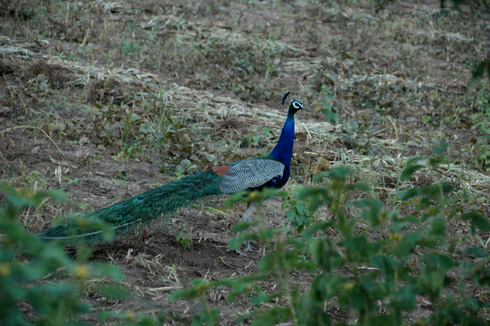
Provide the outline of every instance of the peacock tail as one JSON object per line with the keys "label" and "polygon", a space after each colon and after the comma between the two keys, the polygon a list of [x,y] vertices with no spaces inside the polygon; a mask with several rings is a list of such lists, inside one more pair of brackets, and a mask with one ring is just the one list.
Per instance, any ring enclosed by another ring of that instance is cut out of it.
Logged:
{"label": "peacock tail", "polygon": [[98,230],[90,230],[98,223],[103,222],[109,225],[118,234],[132,227],[137,224],[150,221],[166,213],[189,204],[196,200],[207,196],[221,193],[219,186],[221,177],[211,170],[204,172],[198,173],[172,182],[140,194],[136,196],[89,214],[82,219],[73,219],[53,227],[39,234],[44,239],[62,239],[82,238],[99,239],[102,231]]}

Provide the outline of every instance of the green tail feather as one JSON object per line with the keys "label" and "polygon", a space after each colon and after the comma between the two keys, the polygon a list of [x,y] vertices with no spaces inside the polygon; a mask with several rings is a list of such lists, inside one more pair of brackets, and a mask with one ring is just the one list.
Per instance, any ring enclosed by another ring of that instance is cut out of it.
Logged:
{"label": "green tail feather", "polygon": [[99,239],[102,232],[96,227],[97,223],[101,221],[112,227],[117,233],[140,224],[149,222],[165,213],[186,205],[196,200],[207,196],[221,193],[219,189],[219,182],[221,178],[212,171],[208,171],[182,178],[170,183],[148,191],[113,205],[87,215],[82,220],[78,219],[67,222],[53,227],[39,234],[42,237],[46,239],[69,239],[76,238]]}

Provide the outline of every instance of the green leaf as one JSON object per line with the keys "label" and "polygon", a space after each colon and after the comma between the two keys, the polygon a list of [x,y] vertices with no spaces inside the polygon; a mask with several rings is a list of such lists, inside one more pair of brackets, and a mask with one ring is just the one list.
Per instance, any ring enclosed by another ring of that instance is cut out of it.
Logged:
{"label": "green leaf", "polygon": [[479,213],[477,212],[472,211],[464,214],[460,217],[464,220],[471,220],[472,224],[480,229],[480,230],[485,232],[490,231],[490,223],[488,219]]}
{"label": "green leaf", "polygon": [[289,307],[274,307],[269,310],[267,310],[263,313],[253,319],[251,323],[252,326],[265,326],[276,325],[288,321],[292,318],[292,314]]}
{"label": "green leaf", "polygon": [[111,311],[102,311],[97,314],[97,321],[102,323],[105,322],[111,318],[112,318],[118,315],[118,313]]}
{"label": "green leaf", "polygon": [[345,182],[347,178],[351,173],[352,175],[352,170],[349,168],[344,166],[342,167],[336,167],[332,169],[329,173],[329,175],[333,180],[338,181]]}
{"label": "green leaf", "polygon": [[362,199],[354,202],[357,207],[367,209],[362,214],[362,218],[369,221],[373,227],[377,227],[381,221],[381,212],[383,205],[379,200],[373,199]]}
{"label": "green leaf", "polygon": [[49,301],[43,293],[41,288],[37,287],[33,287],[28,291],[27,295],[27,299],[28,301],[32,306],[37,314],[44,314],[48,311],[49,307]]}
{"label": "green leaf", "polygon": [[405,235],[399,245],[395,248],[394,252],[398,257],[402,257],[406,259],[410,258],[408,257],[412,252],[419,242],[423,240],[424,238],[424,234],[420,232],[416,232],[416,233],[407,234],[406,237]]}
{"label": "green leaf", "polygon": [[409,311],[416,309],[416,293],[415,288],[413,284],[409,284],[402,287],[395,293],[394,301],[390,304],[400,310]]}
{"label": "green leaf", "polygon": [[351,291],[350,300],[350,306],[359,309],[366,309],[369,305],[369,299],[367,295],[367,291],[358,283],[354,281],[353,286],[353,288],[349,291]]}
{"label": "green leaf", "polygon": [[418,161],[422,159],[420,158],[411,158],[413,159],[409,159],[407,163],[400,176],[400,181],[404,181],[410,178],[416,171],[421,169],[425,167],[424,166],[419,164],[414,164]]}
{"label": "green leaf", "polygon": [[370,185],[366,183],[359,182],[359,183],[350,184],[345,188],[348,190],[359,190],[365,192],[369,192],[371,189]]}
{"label": "green leaf", "polygon": [[426,255],[427,264],[428,263],[436,267],[437,269],[445,271],[454,267],[458,264],[452,260],[449,256],[442,254],[437,253],[434,253]]}
{"label": "green leaf", "polygon": [[489,252],[481,249],[480,248],[476,248],[472,247],[467,249],[466,252],[467,255],[473,257],[481,257],[479,258],[487,257],[489,254]]}
{"label": "green leaf", "polygon": [[311,238],[312,238],[315,233],[320,232],[324,234],[328,232],[332,227],[335,223],[332,221],[326,221],[328,222],[323,222],[315,223],[313,224],[303,231],[302,236],[302,238],[306,241]]}
{"label": "green leaf", "polygon": [[112,284],[114,285],[106,285],[98,288],[96,291],[99,295],[110,299],[116,299],[118,300],[130,298],[132,294],[131,291],[124,287],[120,285],[116,285]]}
{"label": "green leaf", "polygon": [[122,271],[116,266],[106,263],[92,263],[89,265],[93,274],[101,276],[105,276],[117,281],[121,281],[124,279],[124,275]]}
{"label": "green leaf", "polygon": [[490,61],[488,60],[483,60],[485,61],[481,61],[473,71],[472,74],[472,79],[468,88],[470,89],[474,87],[484,75],[485,69],[487,72],[487,76],[490,80]]}
{"label": "green leaf", "polygon": [[240,191],[240,192],[230,195],[224,204],[225,208],[228,208],[235,204],[235,203],[243,201],[244,199],[248,197],[249,191]]}
{"label": "green leaf", "polygon": [[191,288],[189,289],[182,289],[172,292],[169,297],[170,301],[175,302],[179,301],[180,300],[188,300],[197,297],[197,292],[195,289]]}
{"label": "green leaf", "polygon": [[398,197],[402,200],[404,200],[406,201],[411,199],[419,195],[420,193],[420,189],[417,187],[409,189],[407,191],[403,191],[398,193]]}
{"label": "green leaf", "polygon": [[216,308],[207,308],[207,309],[200,310],[202,311],[197,315],[195,315],[192,321],[192,326],[213,325],[218,325],[219,323],[219,310]]}
{"label": "green leaf", "polygon": [[67,195],[61,190],[53,189],[48,192],[49,196],[53,198],[56,202],[62,202],[66,201],[67,197]]}
{"label": "green leaf", "polygon": [[385,275],[386,281],[389,283],[393,282],[395,278],[395,273],[396,261],[390,257],[385,255],[375,255],[371,257],[371,261],[374,267],[376,267],[382,270]]}
{"label": "green leaf", "polygon": [[446,221],[444,217],[440,216],[437,216],[432,219],[431,224],[431,228],[429,232],[429,234],[433,236],[441,237],[443,238],[446,234]]}
{"label": "green leaf", "polygon": [[490,287],[490,275],[486,275],[486,276],[481,277],[478,282],[481,286],[485,286]]}
{"label": "green leaf", "polygon": [[472,77],[475,78],[481,78],[483,75],[485,71],[485,70],[490,63],[490,62],[486,61],[481,61],[473,71]]}
{"label": "green leaf", "polygon": [[380,242],[370,242],[365,235],[360,235],[362,236],[349,237],[340,242],[339,241],[339,245],[343,246],[351,251],[347,253],[351,256],[351,261],[368,261],[371,254],[378,251],[380,247]]}
{"label": "green leaf", "polygon": [[423,269],[417,279],[417,284],[422,293],[428,295],[431,301],[434,302],[440,297],[441,292],[443,288],[445,276],[444,277],[444,272],[434,269],[431,265]]}
{"label": "green leaf", "polygon": [[443,140],[441,140],[437,146],[433,146],[432,148],[433,152],[440,155],[441,154],[446,151],[446,150],[449,145],[449,143]]}
{"label": "green leaf", "polygon": [[228,245],[230,250],[236,250],[240,248],[241,246],[245,241],[256,240],[258,239],[258,235],[254,233],[250,233],[240,232],[239,234],[230,240],[229,245]]}

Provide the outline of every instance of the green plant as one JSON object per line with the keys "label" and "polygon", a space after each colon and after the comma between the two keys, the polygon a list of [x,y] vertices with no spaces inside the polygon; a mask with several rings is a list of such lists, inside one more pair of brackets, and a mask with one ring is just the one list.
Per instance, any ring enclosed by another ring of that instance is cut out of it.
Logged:
{"label": "green plant", "polygon": [[141,46],[131,40],[129,41],[122,41],[120,44],[121,47],[124,55],[130,57],[137,59],[140,57],[141,47]]}
{"label": "green plant", "polygon": [[[88,261],[92,251],[89,247],[75,243],[76,253],[76,258],[72,258],[66,254],[62,244],[55,242],[45,242],[35,235],[27,232],[18,222],[19,215],[26,209],[30,207],[39,208],[47,197],[59,201],[65,200],[65,196],[62,192],[53,190],[35,193],[24,189],[14,189],[4,185],[0,185],[0,194],[3,199],[3,204],[0,208],[0,319],[1,325],[65,325],[82,324],[79,320],[80,315],[87,314],[91,309],[90,305],[83,300],[87,281],[94,277],[117,281],[122,280],[123,276],[120,270],[109,264]],[[116,285],[107,286],[102,285],[96,290],[105,295],[114,295],[118,297],[126,292]]]}
{"label": "green plant", "polygon": [[282,206],[283,209],[288,209],[285,215],[288,219],[290,224],[297,232],[301,232],[304,228],[309,226],[314,220],[314,216],[313,216],[308,208],[308,204],[298,198],[298,193],[296,192],[292,194],[290,199],[284,202]]}
{"label": "green plant", "polygon": [[49,175],[50,169],[48,166],[44,171],[34,170],[30,170],[23,160],[19,159],[17,168],[18,170],[17,176],[8,180],[9,185],[14,185],[23,184],[27,187],[34,191],[37,190],[43,190],[47,188],[48,180],[47,175]]}
{"label": "green plant", "polygon": [[198,171],[198,166],[187,159],[183,159],[185,160],[180,161],[178,165],[176,167],[176,176],[179,178],[184,176],[188,174],[195,173]]}
{"label": "green plant", "polygon": [[490,92],[488,88],[488,83],[485,81],[481,81],[482,87],[478,93],[476,101],[477,113],[471,115],[471,119],[473,123],[471,130],[477,130],[478,134],[477,145],[477,161],[480,169],[487,172],[490,171]]}
{"label": "green plant", "polygon": [[427,115],[423,115],[425,116],[422,116],[422,122],[425,126],[427,124],[433,119],[432,116]]}
{"label": "green plant", "polygon": [[253,134],[249,134],[247,139],[244,140],[240,146],[245,147],[252,147],[263,148],[264,144],[268,143],[272,143],[271,142],[272,135],[270,129],[266,128],[262,128],[257,131],[257,132]]}
{"label": "green plant", "polygon": [[[293,226],[300,232],[298,237],[281,229],[265,228],[263,223],[258,223],[258,230],[251,229],[249,224],[238,225],[235,229],[239,234],[230,244],[230,248],[237,248],[246,240],[258,240],[269,249],[269,253],[259,262],[257,275],[211,281],[199,280],[192,282],[190,288],[173,292],[171,299],[200,300],[205,309],[193,319],[193,325],[218,325],[217,311],[205,302],[206,293],[214,288],[230,288],[227,301],[231,302],[244,295],[252,307],[249,312],[240,316],[237,321],[251,320],[252,325],[272,325],[283,323],[298,325],[332,325],[336,320],[341,325],[407,325],[406,316],[416,321],[414,325],[481,325],[488,316],[490,276],[487,266],[490,261],[490,254],[478,245],[462,246],[448,230],[448,224],[455,220],[470,224],[472,234],[490,231],[490,224],[487,218],[476,212],[459,213],[457,196],[452,197],[453,186],[441,181],[421,186],[410,186],[406,183],[420,170],[436,172],[442,160],[441,155],[447,145],[435,147],[436,155],[429,158],[415,158],[408,161],[400,176],[400,182],[403,189],[398,195],[399,206],[404,212],[386,209],[381,201],[369,197],[370,188],[367,184],[351,181],[353,177],[351,170],[345,167],[335,168],[316,177],[320,185],[303,187],[297,198],[309,207],[304,217],[319,211],[322,206],[328,207],[330,215],[320,220]],[[232,196],[231,201],[246,200],[256,202],[284,192],[266,191]],[[429,316],[417,315],[416,308],[421,299],[431,306]],[[294,277],[299,271],[308,273],[308,282]],[[363,232],[368,227],[373,232]]]}
{"label": "green plant", "polygon": [[489,81],[490,79],[490,61],[489,59],[479,62],[478,64],[474,69],[473,71],[472,80],[470,83],[470,87],[474,87],[481,80],[482,80],[485,73],[485,70]]}
{"label": "green plant", "polygon": [[172,133],[173,123],[163,126],[167,118],[166,113],[158,115],[151,112],[151,108],[141,116],[125,107],[125,110],[119,106],[108,104],[99,108],[88,106],[84,107],[86,116],[84,123],[93,126],[95,132],[91,135],[95,143],[114,148],[118,152],[118,156],[128,159],[139,155],[146,150],[150,148],[154,148],[158,146],[159,150],[164,151],[165,149],[164,143],[168,135]]}
{"label": "green plant", "polygon": [[333,110],[333,104],[334,94],[332,90],[326,85],[321,85],[320,96],[321,96],[320,101],[321,111],[324,113],[325,117],[330,123],[334,124],[334,125],[338,123],[340,118],[339,117]]}
{"label": "green plant", "polygon": [[188,237],[189,235],[189,231],[180,232],[182,231],[178,231],[175,233],[175,237],[177,241],[184,249],[188,249],[191,248],[192,244],[192,240]]}

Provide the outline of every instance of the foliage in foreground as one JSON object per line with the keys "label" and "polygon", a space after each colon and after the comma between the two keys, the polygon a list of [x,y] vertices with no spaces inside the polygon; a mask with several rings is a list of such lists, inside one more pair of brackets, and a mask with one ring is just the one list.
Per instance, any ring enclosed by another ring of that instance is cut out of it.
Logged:
{"label": "foliage in foreground", "polygon": [[[88,262],[91,252],[88,247],[81,245],[76,246],[75,259],[67,254],[64,248],[60,243],[43,241],[33,234],[28,233],[18,221],[18,217],[27,208],[37,208],[49,197],[59,201],[64,200],[64,195],[58,191],[53,191],[32,193],[22,189],[17,190],[0,184],[0,197],[5,199],[0,211],[0,325],[89,325],[79,321],[80,316],[91,311],[91,306],[83,300],[88,280],[122,281],[123,275],[120,270],[109,264],[93,262]],[[101,282],[94,291],[107,297],[124,295],[124,289],[106,282]]]}
{"label": "foliage in foreground", "polygon": [[[230,303],[242,296],[251,306],[250,312],[239,316],[236,322],[251,321],[252,325],[274,325],[280,323],[291,323],[297,325],[428,325],[484,325],[490,318],[490,280],[488,243],[481,240],[482,232],[490,232],[490,221],[477,212],[462,213],[460,208],[465,196],[456,196],[451,185],[441,182],[420,186],[407,186],[405,182],[424,169],[428,169],[435,173],[441,161],[440,155],[427,159],[415,158],[408,161],[399,178],[398,207],[409,215],[385,209],[381,201],[371,198],[370,186],[352,181],[352,173],[347,167],[335,168],[317,177],[318,186],[303,187],[290,202],[288,215],[292,228],[268,229],[261,224],[254,228],[247,224],[237,225],[236,230],[241,232],[229,245],[236,249],[246,240],[258,240],[269,249],[267,255],[259,262],[259,273],[235,279],[207,280],[194,280],[189,288],[171,294],[173,300],[199,300],[203,308],[190,320],[172,316],[173,321],[201,325],[219,325],[221,311],[208,305],[207,293],[217,288],[228,292],[227,299]],[[129,295],[128,291],[114,283],[124,277],[118,269],[108,264],[88,262],[92,250],[83,245],[73,244],[77,254],[72,259],[58,242],[42,242],[36,235],[27,233],[16,219],[28,207],[38,207],[47,196],[59,201],[63,197],[56,191],[31,193],[2,186],[0,192],[4,198],[4,206],[0,207],[0,292],[0,320],[3,325],[83,325],[81,318],[92,310],[84,299],[86,293],[120,300]],[[166,319],[163,310],[156,318],[127,312],[104,311],[98,315],[98,322],[120,322],[124,325],[162,325]],[[230,202],[244,199],[257,202],[275,195],[288,196],[284,190],[232,195]],[[468,225],[471,231],[466,239],[455,238],[451,233],[455,226]],[[421,302],[431,314],[423,318],[419,313]],[[435,149],[441,155],[444,146]],[[297,278],[300,271],[303,279]]]}
{"label": "foliage in foreground", "polygon": [[[272,325],[291,322],[295,325],[399,325],[403,324],[424,325],[484,325],[490,320],[490,272],[488,268],[490,254],[482,241],[478,246],[457,243],[450,231],[450,225],[471,225],[470,243],[477,243],[478,233],[490,231],[490,221],[477,212],[460,213],[461,197],[453,196],[453,186],[443,182],[420,186],[413,186],[398,192],[398,204],[411,214],[386,210],[380,201],[369,197],[370,187],[366,184],[349,182],[351,171],[346,168],[336,168],[318,177],[316,181],[325,181],[319,186],[303,188],[298,194],[299,200],[308,210],[298,210],[296,206],[292,208],[295,212],[288,215],[299,232],[299,237],[288,234],[284,240],[283,230],[260,227],[258,231],[242,232],[230,245],[236,249],[243,240],[254,239],[273,249],[259,262],[259,274],[236,279],[208,280],[195,280],[191,288],[177,291],[172,295],[172,299],[201,300],[204,309],[194,319],[193,325],[216,325],[219,320],[219,311],[206,305],[206,293],[215,288],[229,289],[228,301],[233,301],[239,296],[244,296],[253,308],[249,313],[241,316],[237,321],[249,319],[253,325]],[[417,171],[423,169],[436,170],[442,158],[436,156],[428,159],[414,158],[407,163],[399,178],[401,186]],[[331,214],[312,220],[304,217],[319,211],[323,205],[327,207]],[[300,287],[306,283],[293,277],[298,271],[309,274],[311,281],[306,289]],[[428,318],[416,313],[422,303],[431,312]],[[250,193],[247,198],[256,202],[269,193]],[[240,230],[244,231],[250,225],[242,225]],[[435,150],[441,152],[444,146]]]}

